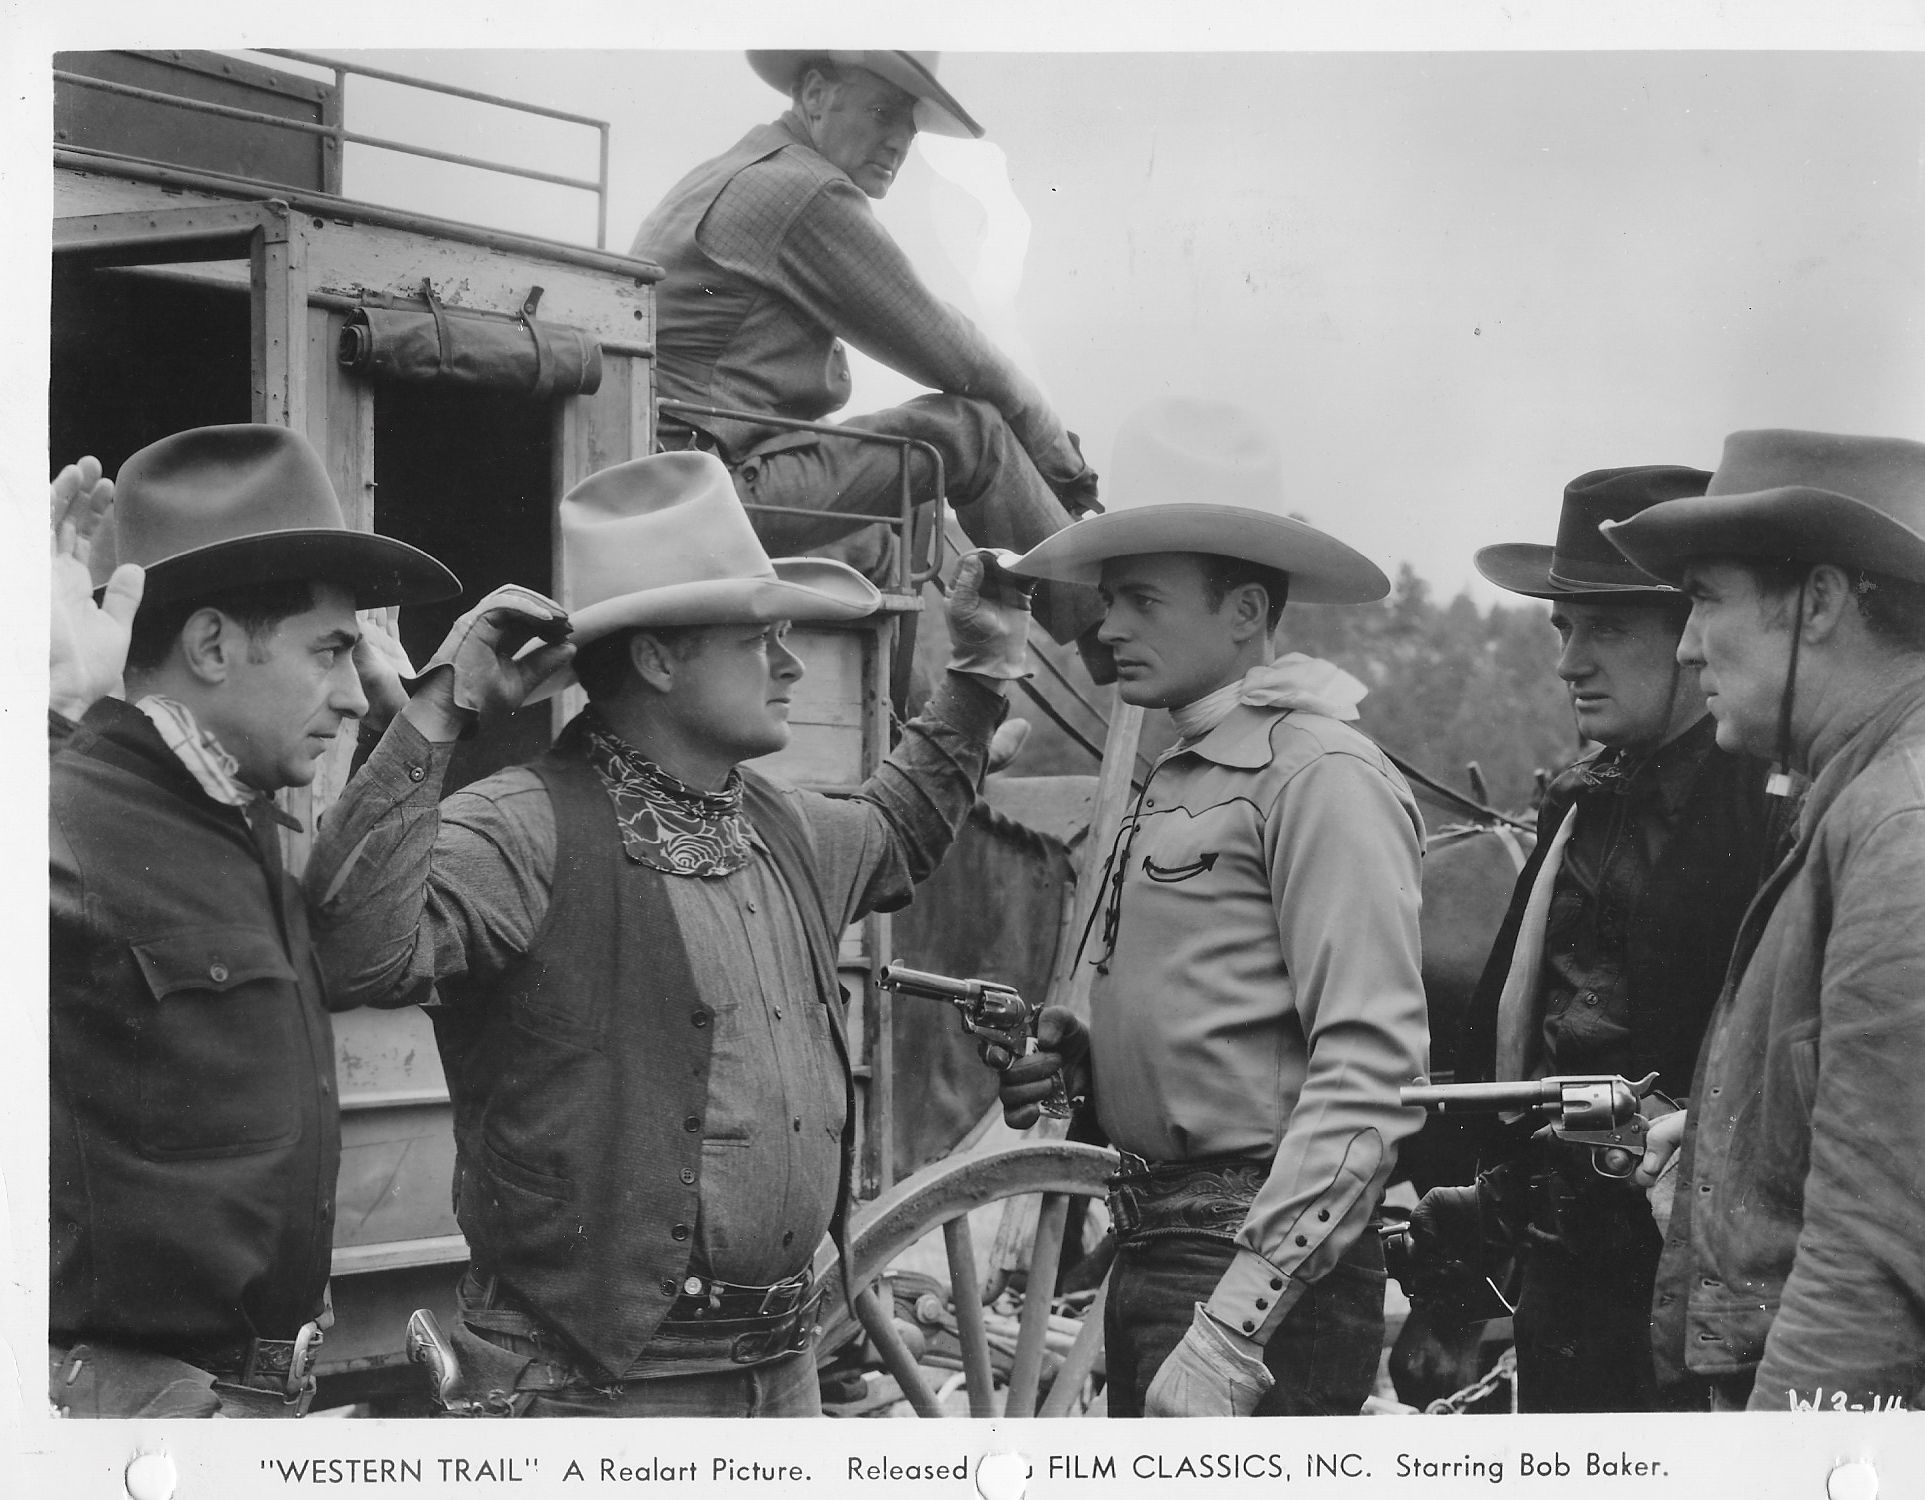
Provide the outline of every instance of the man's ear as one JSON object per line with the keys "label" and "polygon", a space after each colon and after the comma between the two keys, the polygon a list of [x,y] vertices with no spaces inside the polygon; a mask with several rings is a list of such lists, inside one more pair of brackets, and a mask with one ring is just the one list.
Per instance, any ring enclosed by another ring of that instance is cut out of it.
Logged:
{"label": "man's ear", "polygon": [[645,630],[639,630],[631,634],[628,643],[630,665],[637,677],[657,692],[664,693],[671,691],[680,661],[660,638]]}
{"label": "man's ear", "polygon": [[838,84],[826,76],[819,68],[809,67],[799,81],[796,93],[796,99],[803,117],[811,122],[818,120],[833,104]]}
{"label": "man's ear", "polygon": [[1816,644],[1828,639],[1833,635],[1848,612],[1856,612],[1851,584],[1843,570],[1833,564],[1825,563],[1814,567],[1808,576],[1804,591],[1804,618],[1797,623],[1807,644]]}
{"label": "man's ear", "polygon": [[212,606],[195,610],[182,627],[177,644],[185,667],[198,680],[210,686],[225,681],[232,667],[235,654],[245,634],[241,627]]}
{"label": "man's ear", "polygon": [[1261,584],[1251,582],[1240,585],[1232,591],[1227,601],[1231,607],[1231,631],[1234,639],[1241,641],[1260,635],[1267,635],[1269,603],[1267,592]]}

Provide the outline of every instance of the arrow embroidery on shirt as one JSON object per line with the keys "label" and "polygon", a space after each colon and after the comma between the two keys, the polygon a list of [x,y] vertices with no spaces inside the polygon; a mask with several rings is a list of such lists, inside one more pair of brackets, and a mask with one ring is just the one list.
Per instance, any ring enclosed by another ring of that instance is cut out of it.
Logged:
{"label": "arrow embroidery on shirt", "polygon": [[1183,881],[1211,870],[1219,857],[1218,851],[1204,854],[1189,864],[1173,867],[1158,866],[1151,857],[1146,855],[1143,864],[1144,873],[1153,881],[1160,883],[1173,883]]}

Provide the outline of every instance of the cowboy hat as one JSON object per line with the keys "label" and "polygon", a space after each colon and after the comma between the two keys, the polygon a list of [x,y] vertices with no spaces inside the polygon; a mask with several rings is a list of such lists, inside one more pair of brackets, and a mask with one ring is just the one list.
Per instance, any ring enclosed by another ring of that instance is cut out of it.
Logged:
{"label": "cowboy hat", "polygon": [[1662,595],[1675,595],[1678,590],[1631,565],[1597,530],[1601,521],[1621,520],[1667,500],[1703,494],[1710,474],[1681,466],[1649,465],[1588,471],[1565,486],[1555,546],[1512,542],[1484,547],[1475,554],[1475,566],[1487,580],[1510,592],[1541,599]]}
{"label": "cowboy hat", "polygon": [[1118,437],[1105,513],[1086,517],[1039,543],[1012,567],[1025,575],[1089,584],[1100,582],[1102,563],[1115,557],[1170,552],[1206,553],[1245,559],[1288,574],[1290,599],[1300,603],[1362,603],[1384,598],[1391,588],[1384,573],[1364,555],[1325,533],[1284,513],[1281,453],[1267,429],[1240,408],[1214,401],[1170,397],[1144,408],[1127,421]]}
{"label": "cowboy hat", "polygon": [[711,454],[691,450],[645,456],[593,474],[572,488],[559,503],[559,520],[564,584],[560,600],[569,612],[577,645],[633,627],[857,619],[874,611],[881,601],[880,591],[848,565],[824,558],[769,558],[759,542],[722,463]]}
{"label": "cowboy hat", "polygon": [[1670,501],[1601,529],[1634,564],[1667,581],[1680,582],[1686,563],[1694,557],[1776,558],[1828,562],[1925,583],[1925,443],[1901,439],[1787,430],[1733,432],[1726,440],[1721,461],[1703,497]]}
{"label": "cowboy hat", "polygon": [[432,602],[458,595],[461,585],[449,569],[421,550],[389,537],[348,528],[323,462],[303,435],[271,423],[195,428],[163,438],[130,456],[117,472],[111,521],[90,558],[95,586],[103,585],[117,564],[138,563],[145,569],[144,604],[185,600],[256,582],[322,580],[350,588],[360,608]]}
{"label": "cowboy hat", "polygon": [[805,64],[825,58],[838,67],[854,67],[870,71],[914,97],[919,102],[915,114],[918,128],[931,133],[959,137],[983,137],[985,130],[936,79],[939,53],[903,51],[843,51],[818,49],[810,50],[750,50],[746,57],[757,75],[786,96],[791,94]]}

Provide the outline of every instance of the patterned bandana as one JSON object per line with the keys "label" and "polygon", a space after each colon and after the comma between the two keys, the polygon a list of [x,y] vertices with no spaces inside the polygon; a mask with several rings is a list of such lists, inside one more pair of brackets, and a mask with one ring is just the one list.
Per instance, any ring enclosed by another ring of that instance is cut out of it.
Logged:
{"label": "patterned bandana", "polygon": [[620,740],[590,709],[586,726],[588,756],[614,803],[625,851],[629,859],[668,874],[699,877],[727,877],[750,860],[749,824],[742,810],[742,783],[739,771],[732,770],[723,789],[710,794],[687,786]]}

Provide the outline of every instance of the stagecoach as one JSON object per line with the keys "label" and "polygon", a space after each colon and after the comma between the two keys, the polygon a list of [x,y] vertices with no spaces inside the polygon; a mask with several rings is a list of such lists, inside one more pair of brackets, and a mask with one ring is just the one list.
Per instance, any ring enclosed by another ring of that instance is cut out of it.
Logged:
{"label": "stagecoach", "polygon": [[[305,431],[324,458],[351,524],[411,541],[445,560],[465,582],[464,600],[408,610],[398,624],[410,655],[425,660],[461,608],[504,580],[559,594],[556,501],[581,477],[654,448],[654,264],[607,251],[608,124],[308,53],[65,53],[56,58],[50,446],[54,465],[94,452],[110,475],[137,448],[183,427],[228,422],[272,422]],[[994,1083],[945,1009],[888,997],[875,980],[886,960],[1006,981],[1032,999],[1081,1004],[1071,955],[1093,892],[1074,877],[1092,850],[1099,867],[1137,770],[1137,710],[1106,711],[1076,687],[1059,652],[1040,639],[1036,708],[1101,757],[1097,777],[992,781],[959,846],[905,914],[871,916],[844,934],[841,955],[859,1088],[855,1316],[835,1293],[824,1298],[823,1361],[844,1367],[831,1408],[855,1414],[907,1399],[922,1414],[1063,1414],[1082,1409],[1100,1369],[1100,1286],[1054,1293],[1060,1270],[1098,1240],[1109,1151],[1043,1135],[1012,1143],[993,1114]],[[427,1018],[414,1009],[335,1016],[343,1153],[337,1200],[330,1328],[320,1357],[318,1405],[424,1411],[425,1378],[406,1363],[405,1326],[414,1307],[451,1317],[454,1283],[468,1253],[449,1205],[453,1150],[446,1090]],[[831,790],[857,786],[886,754],[924,599],[948,541],[940,516],[913,519],[904,488],[898,571],[873,618],[791,635],[808,668],[792,711],[793,744],[764,764],[797,784]],[[595,249],[437,218],[342,196],[342,159],[349,144],[523,177],[595,197]],[[600,161],[594,178],[517,167],[354,131],[346,115],[351,79],[449,97],[579,130]],[[580,705],[573,692],[463,746],[450,785],[534,755]],[[340,792],[355,750],[344,736],[311,786],[282,794],[308,829]],[[826,1244],[816,1266],[825,1288],[842,1280]],[[305,859],[307,836],[286,836],[291,868]]]}

